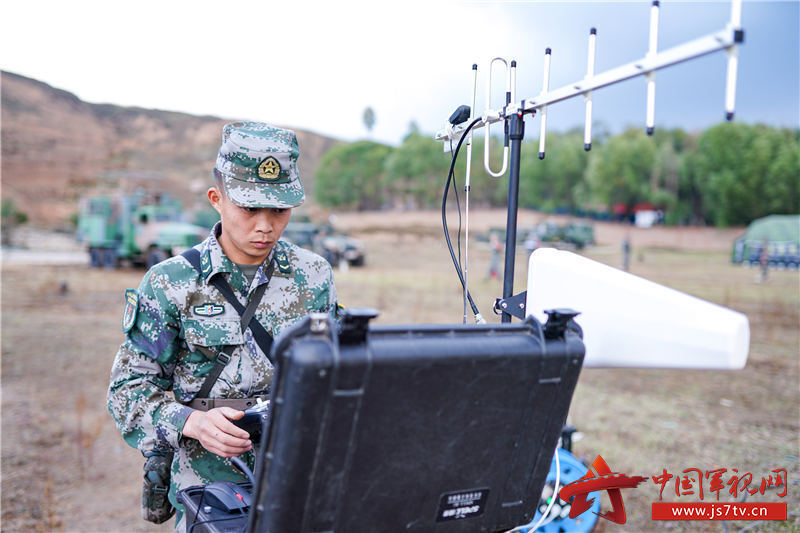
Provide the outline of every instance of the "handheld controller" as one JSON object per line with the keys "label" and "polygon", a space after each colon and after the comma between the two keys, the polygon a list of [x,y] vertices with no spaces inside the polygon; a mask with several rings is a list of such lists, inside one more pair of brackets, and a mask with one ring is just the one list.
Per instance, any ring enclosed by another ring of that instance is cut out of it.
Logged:
{"label": "handheld controller", "polygon": [[260,434],[263,420],[266,419],[270,402],[268,401],[270,400],[264,401],[259,398],[256,404],[244,411],[244,416],[237,420],[233,420],[232,423],[238,427],[246,431],[250,434],[251,438]]}

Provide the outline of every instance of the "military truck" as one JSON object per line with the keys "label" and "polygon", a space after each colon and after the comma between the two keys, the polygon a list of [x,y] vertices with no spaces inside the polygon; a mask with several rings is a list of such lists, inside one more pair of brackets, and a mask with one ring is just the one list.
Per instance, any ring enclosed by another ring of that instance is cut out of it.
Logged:
{"label": "military truck", "polygon": [[365,246],[363,242],[337,230],[330,224],[318,225],[310,221],[309,217],[299,216],[290,221],[283,233],[281,238],[304,248],[311,250],[325,258],[333,266],[340,265],[342,261],[346,261],[349,266],[365,266]]}
{"label": "military truck", "polygon": [[145,192],[127,195],[105,195],[89,197],[82,200],[78,223],[78,241],[86,244],[90,258],[90,266],[112,268],[122,265],[152,266],[195,245],[207,236],[209,229],[183,221],[183,209],[178,201],[165,196],[148,197]]}
{"label": "military truck", "polygon": [[[586,246],[596,244],[594,233],[594,227],[590,224],[579,222],[573,222],[563,225],[551,220],[540,222],[536,227],[526,229],[522,228],[517,231],[517,246],[522,245],[526,241],[535,242],[537,247],[540,243],[548,243],[556,247],[560,247],[582,249]],[[478,234],[476,240],[488,242],[492,233],[497,235],[501,242],[505,242],[505,228],[493,227],[486,233]]]}
{"label": "military truck", "polygon": [[595,244],[594,229],[592,225],[578,222],[573,222],[565,225],[561,225],[549,220],[539,224],[532,230],[540,242],[547,243],[559,243],[573,246],[578,249],[582,249],[586,246]]}

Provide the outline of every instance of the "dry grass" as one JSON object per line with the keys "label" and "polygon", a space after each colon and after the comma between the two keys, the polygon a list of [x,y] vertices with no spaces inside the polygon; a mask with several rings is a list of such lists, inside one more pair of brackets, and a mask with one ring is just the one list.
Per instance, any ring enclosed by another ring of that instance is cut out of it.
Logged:
{"label": "dry grass", "polygon": [[[142,271],[93,271],[83,267],[4,265],[2,275],[2,515],[4,532],[61,529],[68,531],[169,531],[172,525],[154,526],[139,519],[141,456],[123,443],[105,410],[105,394],[112,357],[122,339],[120,328],[124,288],[137,286]],[[574,451],[590,460],[601,453],[613,469],[631,474],[655,475],[665,468],[674,474],[692,466],[705,470],[722,467],[751,473],[758,481],[773,468],[787,468],[790,482],[800,479],[800,367],[800,286],[797,272],[772,272],[766,285],[755,283],[756,271],[730,265],[724,251],[703,252],[658,248],[636,249],[632,260],[633,273],[747,313],[751,324],[751,353],[746,369],[736,372],[639,370],[584,370],[573,401],[570,421],[584,434]],[[379,308],[378,323],[460,322],[463,312],[460,287],[442,239],[427,231],[380,230],[363,234],[368,246],[367,267],[335,273],[340,299],[347,306]],[[620,531],[697,530],[698,522],[654,523],[649,518],[650,503],[658,499],[658,487],[650,483],[624,493],[629,523]],[[491,302],[502,292],[500,281],[484,279],[489,256],[487,244],[471,243],[471,290],[484,315],[491,321],[499,321],[490,311]],[[586,255],[615,266],[620,263],[618,243],[604,242]],[[791,484],[787,498],[790,512],[800,512],[800,485]],[[521,288],[526,274],[524,261],[518,260],[516,287]],[[763,529],[800,527],[795,513],[792,524],[764,524]],[[773,491],[752,501],[777,500]],[[613,531],[619,527],[605,522],[600,530]],[[736,531],[750,522],[728,523]],[[60,294],[61,281],[67,281],[68,293]],[[723,528],[718,522],[704,529],[717,531]]]}

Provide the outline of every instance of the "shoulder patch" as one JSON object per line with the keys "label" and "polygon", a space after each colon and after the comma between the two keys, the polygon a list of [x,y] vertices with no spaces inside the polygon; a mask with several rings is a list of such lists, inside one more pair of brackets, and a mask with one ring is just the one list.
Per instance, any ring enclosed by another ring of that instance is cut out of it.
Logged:
{"label": "shoulder patch", "polygon": [[127,289],[125,292],[125,299],[126,303],[123,315],[122,328],[123,333],[128,333],[132,328],[135,323],[138,310],[138,304],[139,298],[138,291],[134,289]]}
{"label": "shoulder patch", "polygon": [[201,305],[192,307],[193,312],[197,315],[208,317],[220,315],[224,312],[224,306],[211,303]]}

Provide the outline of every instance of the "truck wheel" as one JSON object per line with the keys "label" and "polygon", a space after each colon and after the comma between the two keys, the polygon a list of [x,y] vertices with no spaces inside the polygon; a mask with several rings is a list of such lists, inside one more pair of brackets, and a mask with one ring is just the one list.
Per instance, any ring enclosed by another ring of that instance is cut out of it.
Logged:
{"label": "truck wheel", "polygon": [[95,247],[90,247],[89,250],[90,267],[97,268],[101,266],[102,262],[102,249]]}
{"label": "truck wheel", "polygon": [[146,267],[149,269],[168,258],[167,253],[163,250],[156,247],[152,247],[148,252],[147,256]]}
{"label": "truck wheel", "polygon": [[117,267],[118,263],[117,251],[113,248],[107,248],[102,250],[103,252],[103,266],[107,269],[113,269]]}

